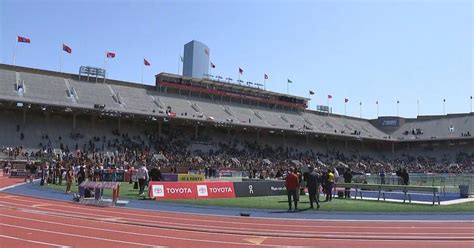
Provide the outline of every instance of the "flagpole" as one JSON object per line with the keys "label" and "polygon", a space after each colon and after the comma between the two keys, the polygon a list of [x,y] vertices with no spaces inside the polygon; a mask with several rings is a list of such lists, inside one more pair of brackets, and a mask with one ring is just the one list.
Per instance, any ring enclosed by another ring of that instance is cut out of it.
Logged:
{"label": "flagpole", "polygon": [[473,112],[472,108],[473,96],[470,96],[470,112],[472,113]]}
{"label": "flagpole", "polygon": [[345,102],[344,105],[344,115],[346,116],[347,115],[346,112],[346,108],[347,102]]}
{"label": "flagpole", "polygon": [[13,64],[15,67],[16,63],[16,52],[18,44],[18,36],[17,34],[17,39],[15,40],[15,44],[13,58]]}
{"label": "flagpole", "polygon": [[289,82],[287,80],[287,93],[289,96]]}
{"label": "flagpole", "polygon": [[63,50],[62,52],[63,48],[62,46],[61,50],[60,61],[60,68],[59,72],[62,73],[62,69],[63,55]]}
{"label": "flagpole", "polygon": [[180,75],[181,60],[181,57],[179,57],[178,60],[178,75]]}
{"label": "flagpole", "polygon": [[332,112],[330,111],[329,102],[329,97],[327,97],[327,101],[328,113]]}
{"label": "flagpole", "polygon": [[397,99],[397,118],[399,115],[399,102]]}
{"label": "flagpole", "polygon": [[421,115],[420,114],[419,100],[418,98],[417,100],[417,116]]}
{"label": "flagpole", "polygon": [[143,61],[142,67],[141,82],[142,86],[143,85],[144,71],[144,63]]}
{"label": "flagpole", "polygon": [[362,102],[360,102],[360,118],[362,118]]}
{"label": "flagpole", "polygon": [[444,98],[443,100],[443,112],[445,116],[446,114],[446,103],[445,105],[446,100]]}
{"label": "flagpole", "polygon": [[266,90],[266,79],[264,75],[264,90]]}
{"label": "flagpole", "polygon": [[107,54],[105,53],[107,53],[105,50],[103,56],[104,54],[104,64],[105,78],[107,78],[106,62],[106,58]]}
{"label": "flagpole", "polygon": [[308,109],[310,109],[311,99],[311,94],[309,90],[308,93],[308,100],[309,98],[308,105]]}
{"label": "flagpole", "polygon": [[377,107],[376,105],[377,109],[377,119],[379,116],[379,106],[378,99],[376,103]]}

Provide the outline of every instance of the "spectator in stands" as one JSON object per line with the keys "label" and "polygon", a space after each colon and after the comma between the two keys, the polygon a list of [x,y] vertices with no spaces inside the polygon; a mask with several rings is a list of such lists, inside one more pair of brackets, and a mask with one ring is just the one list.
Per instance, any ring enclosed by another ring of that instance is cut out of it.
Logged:
{"label": "spectator in stands", "polygon": [[402,173],[402,169],[400,168],[396,171],[396,175],[398,178],[398,185],[402,185],[403,183]]}
{"label": "spectator in stands", "polygon": [[111,168],[111,173],[112,179],[111,177],[112,182],[116,182],[117,178],[117,170],[116,165],[112,165]]}
{"label": "spectator in stands", "polygon": [[137,177],[139,185],[139,195],[142,196],[144,195],[144,191],[146,183],[148,176],[148,171],[145,165],[146,164],[142,162],[141,166],[140,167],[137,172]]}
{"label": "spectator in stands", "polygon": [[383,169],[381,169],[379,174],[380,178],[380,184],[385,184],[385,173]]}
{"label": "spectator in stands", "polygon": [[307,187],[309,196],[310,204],[310,208],[313,209],[314,207],[314,201],[317,205],[317,209],[321,208],[320,207],[319,198],[319,188],[321,183],[321,179],[319,173],[312,167],[309,168],[309,173],[307,176]]}
{"label": "spectator in stands", "polygon": [[403,185],[409,185],[409,175],[406,168],[404,168],[401,174],[401,177],[403,181]]}
{"label": "spectator in stands", "polygon": [[285,185],[287,189],[288,201],[289,207],[288,211],[292,211],[292,206],[291,202],[293,197],[294,205],[294,209],[297,210],[298,196],[299,182],[297,174],[297,169],[295,168],[291,168],[290,171],[285,180]]}
{"label": "spectator in stands", "polygon": [[[344,183],[351,183],[352,181],[353,176],[351,172],[350,168],[347,168],[344,173],[343,175],[344,181]],[[345,188],[344,195],[345,198],[351,198],[350,195],[350,188]]]}

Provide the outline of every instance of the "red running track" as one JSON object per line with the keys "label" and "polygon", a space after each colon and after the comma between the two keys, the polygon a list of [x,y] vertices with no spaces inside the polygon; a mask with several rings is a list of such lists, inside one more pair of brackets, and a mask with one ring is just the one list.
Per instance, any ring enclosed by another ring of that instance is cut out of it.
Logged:
{"label": "red running track", "polygon": [[406,247],[474,247],[474,222],[431,222],[361,221],[295,220],[203,215],[118,208],[107,208],[88,206],[65,202],[40,199],[0,193],[0,247],[150,247],[252,247],[256,246],[269,247],[281,246],[306,247]]}

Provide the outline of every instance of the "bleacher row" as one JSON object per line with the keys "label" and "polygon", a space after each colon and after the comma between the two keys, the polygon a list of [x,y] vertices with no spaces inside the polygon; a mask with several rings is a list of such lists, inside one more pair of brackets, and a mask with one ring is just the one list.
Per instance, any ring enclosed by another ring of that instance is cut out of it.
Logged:
{"label": "bleacher row", "polygon": [[[212,121],[220,123],[229,123],[246,126],[312,132],[319,134],[329,134],[374,139],[388,139],[441,138],[460,137],[462,132],[473,131],[474,116],[472,114],[453,118],[444,118],[411,122],[406,122],[396,131],[390,135],[378,129],[367,120],[336,115],[320,115],[312,111],[294,112],[278,110],[273,110],[266,108],[235,103],[206,100],[199,98],[161,93],[150,88],[127,85],[121,85],[110,83],[97,83],[81,81],[67,77],[53,76],[27,72],[20,72],[7,69],[0,69],[0,100],[27,102],[39,104],[91,109],[98,105],[105,106],[105,110],[137,114],[159,116],[166,117],[168,108],[175,113],[177,118]],[[410,130],[414,128],[422,128],[424,131],[423,135],[417,135],[407,134],[406,130]],[[18,85],[23,85],[23,92],[22,97],[17,93]]]}

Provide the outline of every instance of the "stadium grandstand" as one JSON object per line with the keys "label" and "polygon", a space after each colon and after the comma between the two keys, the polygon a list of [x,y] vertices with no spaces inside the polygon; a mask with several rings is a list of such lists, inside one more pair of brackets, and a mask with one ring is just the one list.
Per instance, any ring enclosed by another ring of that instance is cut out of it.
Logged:
{"label": "stadium grandstand", "polygon": [[271,165],[280,166],[284,160],[299,164],[317,163],[331,166],[344,165],[360,171],[394,170],[400,166],[410,166],[411,171],[430,172],[452,172],[471,171],[474,160],[474,113],[437,116],[419,116],[413,119],[398,117],[381,117],[371,120],[307,109],[309,99],[301,97],[267,91],[259,88],[208,79],[197,79],[166,73],[156,74],[156,86],[150,86],[104,78],[105,72],[97,68],[81,67],[79,74],[72,74],[0,64],[0,122],[3,130],[0,134],[3,156],[43,156],[47,154],[73,154],[78,151],[113,155],[119,152],[132,151],[136,154],[146,152],[149,156],[162,158],[162,167],[170,166],[203,167],[207,166],[239,168],[243,170]]}

